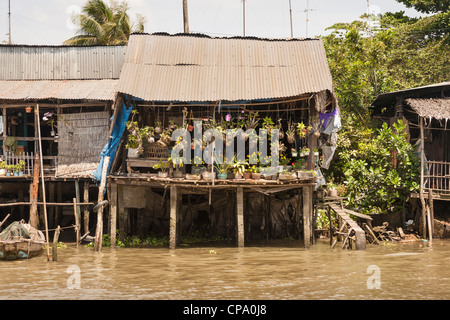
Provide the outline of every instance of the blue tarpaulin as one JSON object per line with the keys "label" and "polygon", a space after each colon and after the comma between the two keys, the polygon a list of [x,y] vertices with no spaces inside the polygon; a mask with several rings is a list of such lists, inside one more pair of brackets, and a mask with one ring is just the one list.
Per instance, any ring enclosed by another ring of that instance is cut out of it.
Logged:
{"label": "blue tarpaulin", "polygon": [[102,170],[105,157],[110,157],[110,161],[107,170],[109,172],[110,167],[116,154],[122,137],[126,127],[126,123],[129,117],[132,110],[132,105],[128,109],[124,103],[123,104],[121,109],[118,114],[113,128],[111,137],[109,141],[105,146],[102,151],[100,155],[100,161],[99,165],[97,169],[93,174],[94,178],[101,182],[102,174]]}

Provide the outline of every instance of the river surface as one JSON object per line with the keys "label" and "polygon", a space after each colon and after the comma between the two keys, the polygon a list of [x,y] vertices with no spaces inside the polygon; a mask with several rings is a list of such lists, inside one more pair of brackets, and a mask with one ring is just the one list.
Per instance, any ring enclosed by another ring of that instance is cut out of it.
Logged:
{"label": "river surface", "polygon": [[84,247],[77,248],[73,243],[58,250],[58,262],[47,262],[46,251],[42,255],[28,260],[0,261],[0,299],[66,299],[97,300],[111,299],[186,300],[231,300],[332,299],[336,300],[345,299],[357,300],[376,299],[450,299],[450,240],[434,240],[431,246],[426,241],[378,246],[370,245],[367,251],[345,250],[338,248],[331,250],[328,241],[319,241],[308,250],[303,249],[301,243],[283,242],[242,247],[205,245],[200,247],[182,247],[172,250],[165,248],[103,248],[103,252],[95,252],[92,248]]}

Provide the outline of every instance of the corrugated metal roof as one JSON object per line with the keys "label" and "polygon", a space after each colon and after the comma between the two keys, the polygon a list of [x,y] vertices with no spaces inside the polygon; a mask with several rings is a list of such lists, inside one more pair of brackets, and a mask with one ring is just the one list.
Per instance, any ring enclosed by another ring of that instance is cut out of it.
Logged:
{"label": "corrugated metal roof", "polygon": [[271,40],[236,38],[216,38],[181,35],[134,34],[130,37],[118,88],[119,92],[127,93],[145,100],[162,101],[210,101],[225,100],[232,101],[290,97],[327,90],[333,91],[332,79],[322,41],[318,39],[298,40]]}
{"label": "corrugated metal roof", "polygon": [[117,91],[118,79],[105,79],[103,80],[50,80],[28,81],[0,81],[0,99],[9,100],[37,100],[54,98],[57,99],[75,99],[104,100],[114,100]]}
{"label": "corrugated metal roof", "polygon": [[124,60],[126,50],[126,46],[40,46],[0,45],[0,80],[70,80],[93,79],[118,79]]}

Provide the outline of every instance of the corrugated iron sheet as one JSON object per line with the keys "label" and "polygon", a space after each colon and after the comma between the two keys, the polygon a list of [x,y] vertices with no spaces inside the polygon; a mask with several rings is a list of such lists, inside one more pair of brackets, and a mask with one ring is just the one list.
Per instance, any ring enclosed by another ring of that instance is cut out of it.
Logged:
{"label": "corrugated iron sheet", "polygon": [[332,79],[322,41],[318,39],[304,40],[269,40],[238,38],[216,38],[181,35],[161,35],[135,34],[130,37],[124,63],[119,81],[119,92],[127,93],[145,100],[160,101],[214,101],[223,100],[232,101],[290,97],[327,90],[333,91]]}
{"label": "corrugated iron sheet", "polygon": [[105,100],[114,100],[118,84],[118,79],[106,79],[102,80],[59,80],[21,81],[0,81],[0,99],[9,100],[24,100],[31,99],[35,100],[55,98],[56,99],[80,99]]}
{"label": "corrugated iron sheet", "polygon": [[74,47],[68,46],[34,46],[0,45],[0,80],[70,80],[93,79],[118,79],[124,60],[126,50],[126,46],[78,46]]}

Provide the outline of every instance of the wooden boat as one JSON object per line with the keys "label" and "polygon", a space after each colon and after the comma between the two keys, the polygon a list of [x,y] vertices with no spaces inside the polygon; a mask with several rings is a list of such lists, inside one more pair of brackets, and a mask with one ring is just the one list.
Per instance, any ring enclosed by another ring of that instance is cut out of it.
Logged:
{"label": "wooden boat", "polygon": [[44,234],[30,225],[21,220],[12,223],[0,233],[0,259],[5,260],[25,259],[35,257],[41,253],[46,242]]}

